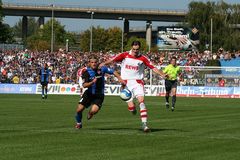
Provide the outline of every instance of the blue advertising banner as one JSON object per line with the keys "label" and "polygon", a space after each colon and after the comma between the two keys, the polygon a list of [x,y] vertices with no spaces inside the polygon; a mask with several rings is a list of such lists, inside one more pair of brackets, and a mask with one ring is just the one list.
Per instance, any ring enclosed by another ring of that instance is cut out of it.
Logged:
{"label": "blue advertising banner", "polygon": [[36,90],[36,84],[0,84],[0,93],[9,94],[35,94]]}
{"label": "blue advertising banner", "polygon": [[177,89],[177,94],[181,96],[198,97],[214,97],[231,98],[240,98],[240,87],[208,87],[190,86],[179,86]]}

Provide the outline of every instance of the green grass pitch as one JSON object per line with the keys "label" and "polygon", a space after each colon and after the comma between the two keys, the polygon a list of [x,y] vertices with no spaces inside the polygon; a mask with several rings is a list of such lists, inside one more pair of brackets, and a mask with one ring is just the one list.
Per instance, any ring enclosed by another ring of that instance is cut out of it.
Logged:
{"label": "green grass pitch", "polygon": [[49,95],[47,100],[42,100],[40,95],[8,95],[0,94],[0,159],[3,160],[105,160],[206,160],[238,160],[240,156],[240,99],[234,99],[194,98],[177,98],[176,110],[172,112],[165,109],[163,97],[146,97],[145,100],[148,110],[149,120],[149,126],[153,131],[149,133],[144,133],[140,130],[141,126],[139,114],[134,116],[128,112],[126,104],[117,96],[106,96],[102,110],[88,122],[86,118],[87,110],[83,113],[83,127],[80,131],[74,129],[75,120],[74,119],[76,106],[79,99],[78,96]]}

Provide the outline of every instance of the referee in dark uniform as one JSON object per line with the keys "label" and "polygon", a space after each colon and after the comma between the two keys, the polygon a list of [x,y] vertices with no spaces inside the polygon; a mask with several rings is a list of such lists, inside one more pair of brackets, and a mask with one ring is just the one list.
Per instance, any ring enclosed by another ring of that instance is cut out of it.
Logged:
{"label": "referee in dark uniform", "polygon": [[47,63],[44,63],[43,67],[41,68],[39,74],[40,78],[40,82],[42,86],[42,99],[45,99],[43,98],[47,99],[48,85],[48,84],[50,80],[49,78],[51,74],[51,71],[48,67]]}
{"label": "referee in dark uniform", "polygon": [[166,108],[168,109],[170,105],[169,106],[169,102],[170,92],[172,96],[172,106],[171,110],[174,111],[175,107],[176,99],[177,83],[177,79],[178,75],[181,75],[181,71],[180,67],[176,65],[176,57],[172,57],[170,61],[170,64],[168,66],[167,65],[163,71],[166,75],[167,73],[167,78],[165,80],[165,88],[166,92],[165,96],[166,104]]}
{"label": "referee in dark uniform", "polygon": [[92,55],[89,58],[89,64],[86,70],[82,75],[83,83],[83,87],[88,89],[83,93],[83,94],[79,102],[79,104],[77,108],[76,120],[77,122],[75,128],[78,129],[82,128],[82,113],[85,108],[91,107],[88,113],[87,118],[88,120],[92,118],[94,114],[96,114],[100,109],[104,100],[104,87],[105,89],[104,77],[105,73],[110,74],[112,74],[118,78],[119,82],[124,83],[120,76],[117,72],[112,69],[105,66],[104,66],[99,69],[98,68],[98,59],[96,56]]}

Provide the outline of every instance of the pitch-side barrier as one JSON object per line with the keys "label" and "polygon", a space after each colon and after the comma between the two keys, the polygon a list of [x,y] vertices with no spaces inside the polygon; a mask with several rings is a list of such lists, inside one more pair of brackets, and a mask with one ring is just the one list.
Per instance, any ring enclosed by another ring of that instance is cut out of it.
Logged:
{"label": "pitch-side barrier", "polygon": [[[204,97],[225,98],[240,98],[240,87],[216,87],[194,86],[178,86],[177,89],[177,96],[188,97]],[[41,94],[41,85],[39,84],[0,84],[0,93],[3,94]],[[80,95],[80,88],[78,84],[49,84],[48,87],[48,94],[63,95]],[[164,96],[165,94],[165,90],[164,86],[160,85],[145,85],[145,95],[148,96]],[[105,95],[111,95],[118,96],[120,92],[121,86],[119,85],[106,85],[105,90]]]}

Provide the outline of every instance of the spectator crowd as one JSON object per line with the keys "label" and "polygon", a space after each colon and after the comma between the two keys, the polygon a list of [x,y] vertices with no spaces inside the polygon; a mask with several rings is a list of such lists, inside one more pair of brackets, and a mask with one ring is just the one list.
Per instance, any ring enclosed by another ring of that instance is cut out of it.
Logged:
{"label": "spectator crowd", "polygon": [[[77,83],[77,70],[87,64],[87,60],[90,53],[86,52],[72,51],[67,53],[62,50],[52,53],[48,51],[32,51],[25,49],[27,50],[10,50],[0,51],[0,83],[14,83],[27,84],[38,83],[38,75],[41,67],[43,63],[47,63],[52,73],[51,78],[51,83]],[[173,52],[167,51],[154,53],[152,52],[142,54],[146,55],[160,70],[162,66],[166,66],[169,62],[169,59],[173,56],[177,57],[177,64],[181,66],[205,66],[209,59],[225,60],[229,61],[232,59],[240,59],[240,52],[232,53],[224,51],[220,49],[217,53],[212,55],[209,51],[202,52],[179,52],[177,51]],[[99,63],[114,56],[116,53],[107,52],[105,53],[101,52],[95,53],[99,58]],[[150,84],[150,71],[146,70],[144,79],[146,84]],[[107,76],[106,80],[108,84],[117,84],[116,79],[110,76]],[[153,84],[157,84],[157,85],[162,83],[158,76],[153,75],[152,80]],[[116,63],[116,65],[109,66],[115,69],[119,69],[120,65]],[[186,78],[191,78],[192,71],[187,74],[189,76]]]}

